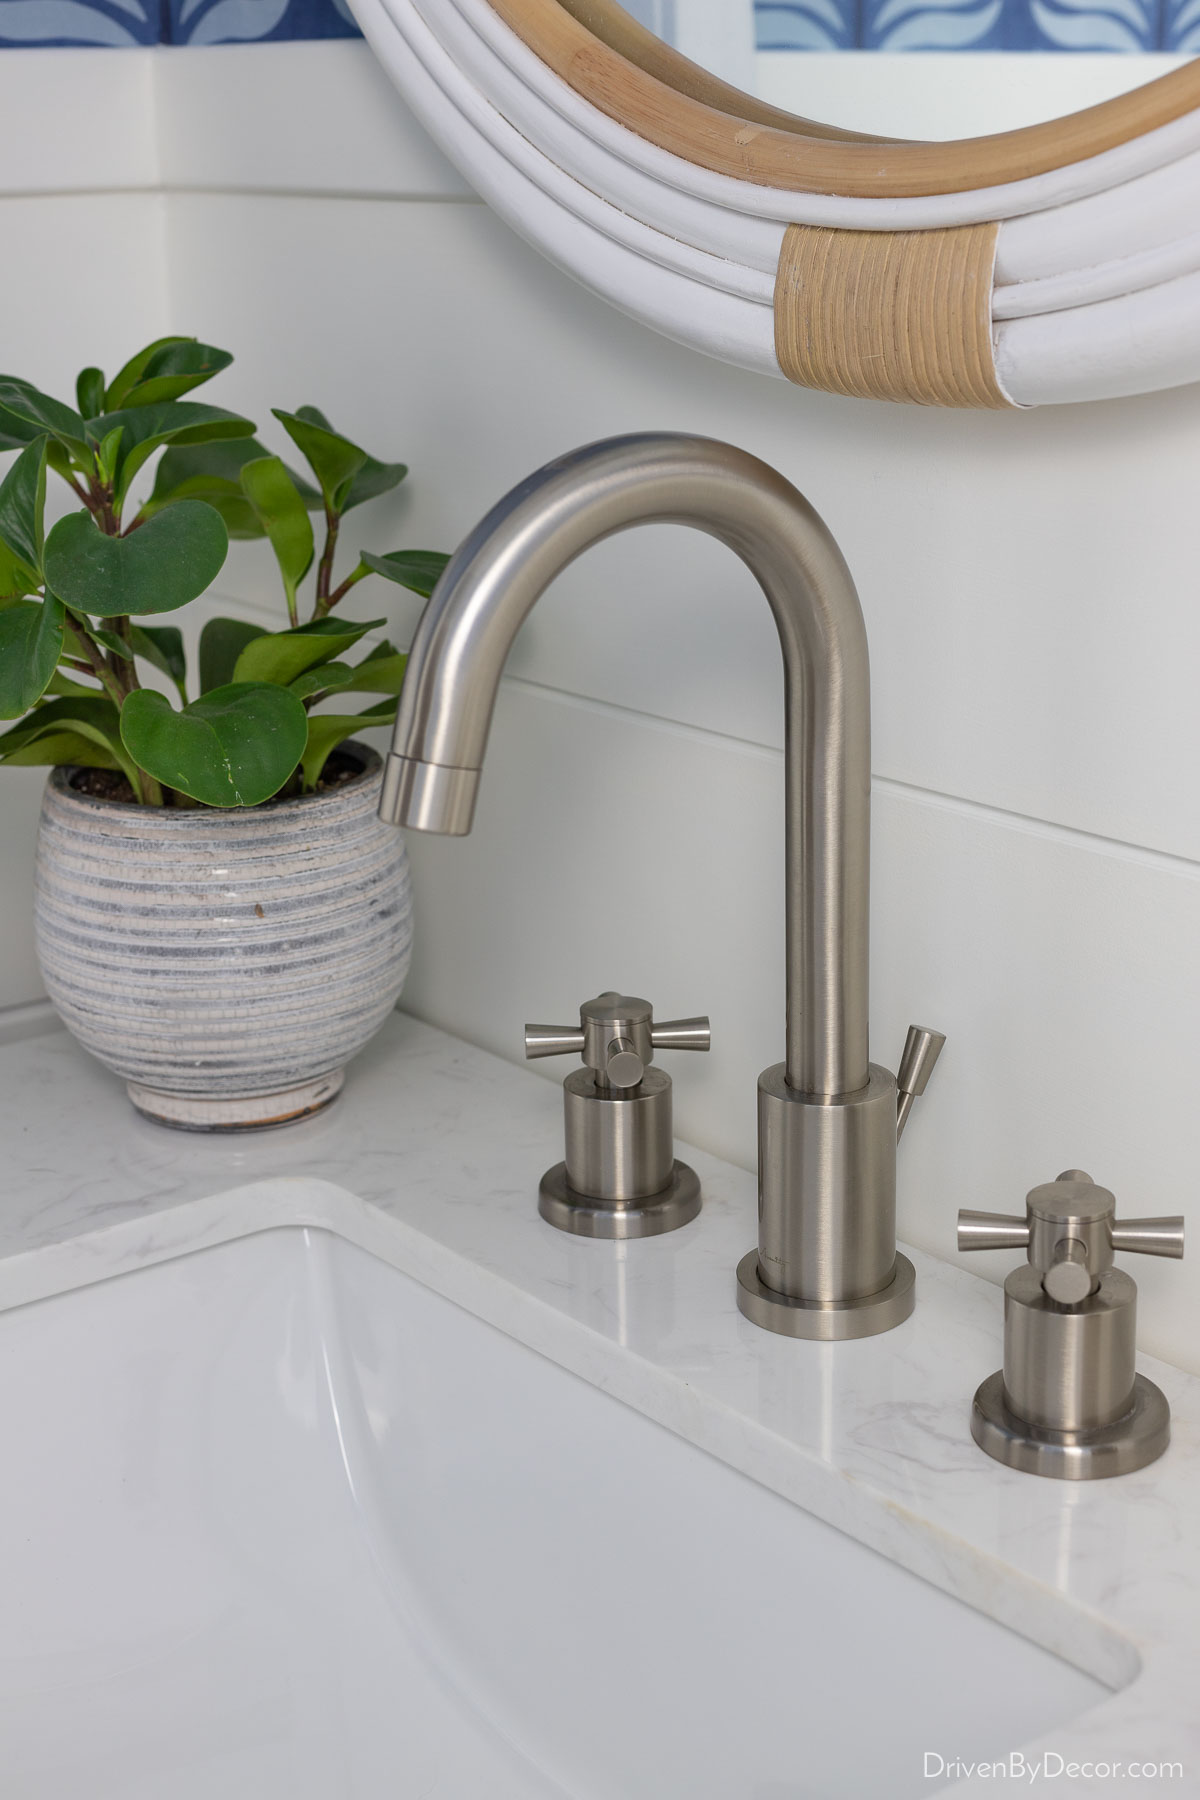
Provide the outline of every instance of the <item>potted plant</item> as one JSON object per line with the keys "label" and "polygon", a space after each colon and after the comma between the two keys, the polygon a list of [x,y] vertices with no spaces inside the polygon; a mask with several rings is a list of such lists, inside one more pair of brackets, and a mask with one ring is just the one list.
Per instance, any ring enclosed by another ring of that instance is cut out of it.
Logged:
{"label": "potted plant", "polygon": [[[18,721],[0,736],[0,761],[50,765],[37,856],[36,924],[39,961],[50,998],[76,1039],[122,1077],[137,1108],[168,1123],[200,1129],[263,1125],[310,1113],[338,1092],[345,1064],[380,1026],[402,989],[411,947],[411,906],[403,839],[375,817],[381,759],[352,734],[393,719],[406,659],[386,640],[363,644],[385,621],[347,618],[342,603],[369,576],[381,576],[427,597],[447,558],[429,551],[366,552],[339,578],[335,564],[345,515],[403,480],[405,465],[376,461],[309,406],[273,414],[311,472],[302,476],[258,442],[252,420],[188,397],[233,360],[225,351],[173,336],[140,350],[110,382],[94,367],[79,374],[73,408],[18,379],[0,376],[0,447],[18,452],[0,485],[0,717]],[[269,539],[279,566],[288,619],[276,631],[239,617],[210,617],[200,631],[193,678],[179,627],[161,620],[200,599],[223,567],[230,537]],[[80,505],[44,529],[48,477],[63,480]],[[352,711],[349,695],[380,697]],[[311,515],[324,522],[319,553]]]}

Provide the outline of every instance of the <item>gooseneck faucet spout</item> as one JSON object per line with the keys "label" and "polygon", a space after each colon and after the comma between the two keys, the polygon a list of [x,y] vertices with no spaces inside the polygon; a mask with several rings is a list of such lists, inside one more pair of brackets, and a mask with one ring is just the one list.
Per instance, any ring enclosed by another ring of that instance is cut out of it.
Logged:
{"label": "gooseneck faucet spout", "polygon": [[668,522],[694,526],[721,539],[745,561],[763,588],[777,623],[786,670],[787,742],[787,1079],[799,1092],[834,1095],[857,1090],[868,1080],[867,999],[870,737],[868,655],[864,624],[854,587],[836,544],[813,509],[778,473],[744,452],[714,441],[656,434],[608,440],[557,459],[513,489],[468,535],[445,571],[412,646],[384,787],[383,816],[427,830],[458,834],[469,831],[498,684],[515,635],[542,592],[565,567],[598,541],[637,524]]}
{"label": "gooseneck faucet spout", "polygon": [[755,574],[774,615],[786,672],[786,1061],[760,1080],[760,1246],[739,1268],[739,1303],[750,1318],[791,1335],[823,1338],[865,1335],[900,1322],[912,1306],[912,1267],[894,1253],[894,1185],[897,1100],[895,1078],[869,1064],[867,1011],[869,899],[870,715],[868,654],[864,622],[853,583],[834,539],[810,505],[777,471],[732,445],[684,435],[650,434],[609,439],[556,459],[513,489],[468,535],[448,565],[425,611],[412,646],[379,809],[385,820],[434,832],[468,833],[499,681],[515,635],[546,586],[591,545],[633,525],[664,522],[693,526],[725,542]]}

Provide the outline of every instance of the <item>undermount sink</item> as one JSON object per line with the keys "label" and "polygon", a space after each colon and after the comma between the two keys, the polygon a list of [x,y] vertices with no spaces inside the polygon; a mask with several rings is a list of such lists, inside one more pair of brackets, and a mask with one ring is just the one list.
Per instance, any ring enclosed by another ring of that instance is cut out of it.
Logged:
{"label": "undermount sink", "polygon": [[997,1756],[1086,1710],[1109,1690],[330,1232],[296,1228],[269,1231],[14,1310],[0,1317],[0,1432],[6,1472],[0,1487],[0,1789],[7,1800],[524,1800],[559,1795],[585,1800],[893,1800],[933,1791],[922,1756],[969,1744],[977,1757]]}

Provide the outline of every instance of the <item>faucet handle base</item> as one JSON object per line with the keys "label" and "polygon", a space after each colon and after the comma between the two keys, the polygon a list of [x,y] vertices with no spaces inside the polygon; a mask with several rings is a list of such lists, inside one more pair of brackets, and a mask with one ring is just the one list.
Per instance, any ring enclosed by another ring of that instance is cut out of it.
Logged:
{"label": "faucet handle base", "polygon": [[1156,1460],[1166,1450],[1170,1434],[1170,1407],[1161,1390],[1141,1374],[1136,1375],[1130,1405],[1125,1414],[1114,1422],[1088,1430],[1058,1431],[1031,1425],[1013,1414],[1005,1398],[1003,1370],[988,1377],[975,1393],[971,1421],[972,1436],[981,1449],[1007,1467],[1050,1478],[1077,1480],[1104,1478],[1133,1472]]}
{"label": "faucet handle base", "polygon": [[670,1182],[664,1190],[640,1200],[606,1200],[577,1192],[568,1181],[565,1161],[548,1170],[540,1182],[538,1207],[541,1217],[557,1228],[576,1235],[612,1240],[648,1237],[671,1231],[695,1218],[701,1209],[700,1180],[690,1166],[675,1160]]}
{"label": "faucet handle base", "polygon": [[827,1342],[848,1340],[879,1334],[903,1323],[913,1311],[915,1296],[915,1270],[910,1260],[897,1253],[892,1278],[879,1292],[853,1300],[837,1302],[813,1301],[790,1297],[768,1286],[761,1278],[758,1252],[756,1248],[743,1257],[737,1266],[737,1299],[740,1312],[756,1326],[790,1337]]}

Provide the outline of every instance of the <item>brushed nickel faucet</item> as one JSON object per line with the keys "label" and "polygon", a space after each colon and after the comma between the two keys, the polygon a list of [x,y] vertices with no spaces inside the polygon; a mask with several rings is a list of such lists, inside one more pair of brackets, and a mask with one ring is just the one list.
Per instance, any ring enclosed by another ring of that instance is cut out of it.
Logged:
{"label": "brushed nickel faucet", "polygon": [[912,1029],[899,1080],[868,1057],[870,729],[869,662],[864,620],[852,580],[832,535],[809,504],[774,468],[723,442],[676,434],[646,434],[605,440],[554,460],[519,484],[469,533],[446,569],[422,617],[412,647],[380,801],[380,816],[394,824],[458,836],[469,832],[499,679],[518,629],[551,580],[590,546],[625,528],[654,521],[690,525],[717,537],[742,558],[762,587],[779,632],[786,676],[786,1057],[759,1080],[759,1244],[737,1267],[739,1307],[756,1324],[787,1335],[828,1340],[870,1335],[900,1324],[912,1311],[915,1276],[895,1244],[896,1138],[945,1041],[936,1031]]}

